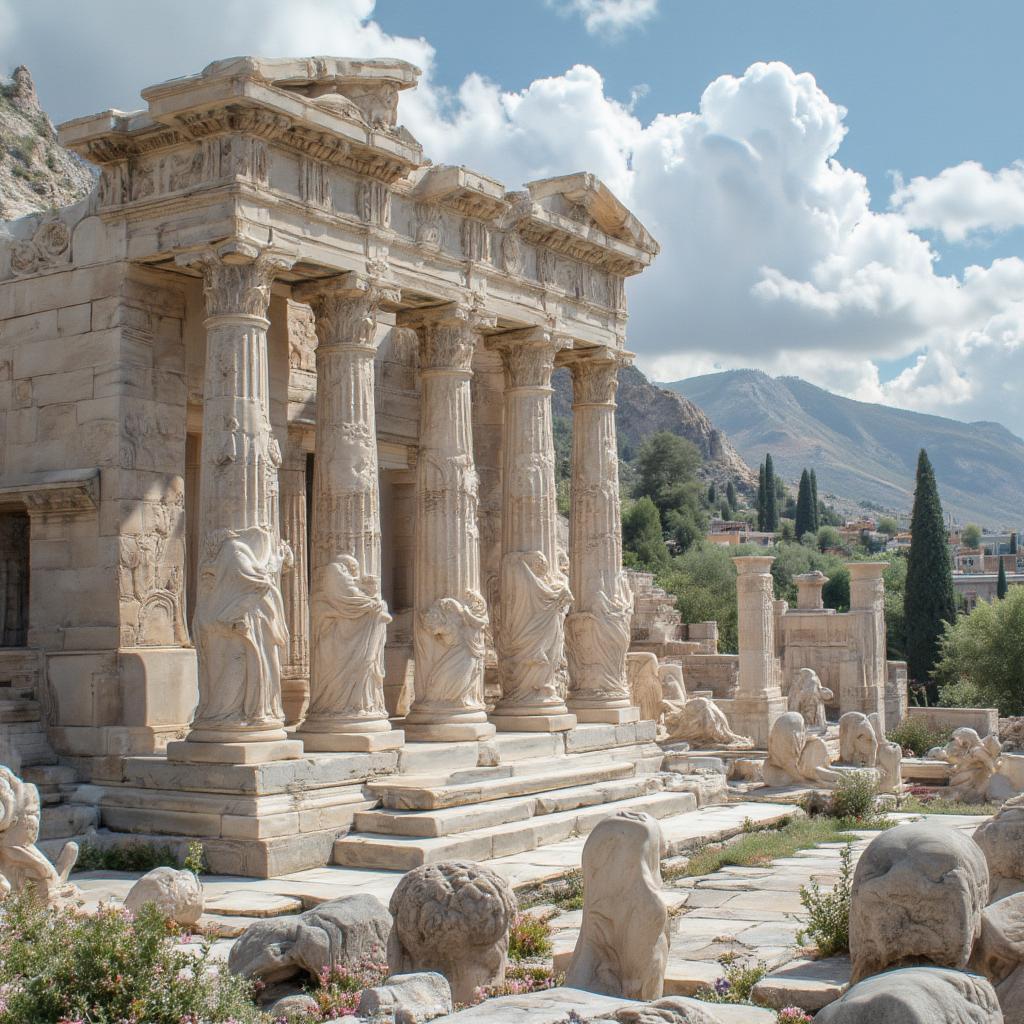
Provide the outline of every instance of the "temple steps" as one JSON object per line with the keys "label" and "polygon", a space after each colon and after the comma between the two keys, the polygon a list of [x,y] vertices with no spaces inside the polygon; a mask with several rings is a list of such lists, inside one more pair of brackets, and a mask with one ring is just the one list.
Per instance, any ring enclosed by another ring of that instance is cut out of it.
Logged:
{"label": "temple steps", "polygon": [[354,832],[334,843],[334,863],[346,867],[404,871],[425,864],[452,859],[486,860],[525,852],[575,836],[587,834],[602,820],[621,811],[642,811],[660,819],[694,811],[698,802],[692,794],[659,791],[647,795],[548,813],[536,813],[528,818],[445,836],[423,837]]}
{"label": "temple steps", "polygon": [[388,810],[425,811],[462,806],[631,777],[637,773],[633,760],[577,767],[576,762],[563,758],[561,764],[552,761],[551,770],[516,775],[508,774],[471,781],[440,782],[433,776],[396,776],[385,780],[369,782],[366,787],[372,795],[379,798],[383,807]]}
{"label": "temple steps", "polygon": [[358,832],[407,837],[441,837],[529,819],[538,815],[550,814],[648,795],[662,790],[661,779],[645,775],[548,791],[540,794],[494,800],[482,803],[428,811],[394,810],[378,809],[356,812],[353,825]]}

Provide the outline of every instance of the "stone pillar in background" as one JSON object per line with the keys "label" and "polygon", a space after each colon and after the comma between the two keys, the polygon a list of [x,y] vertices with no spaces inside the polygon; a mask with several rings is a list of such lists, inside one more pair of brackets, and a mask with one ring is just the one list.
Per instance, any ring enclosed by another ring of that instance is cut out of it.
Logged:
{"label": "stone pillar in background", "polygon": [[551,394],[551,377],[556,353],[571,341],[546,329],[537,328],[497,335],[489,344],[501,354],[505,370],[502,535],[502,553],[496,642],[502,695],[490,718],[500,731],[566,731],[576,725],[576,718],[568,712],[559,686],[564,652],[564,620],[572,599],[557,540],[558,521]]}
{"label": "stone pillar in background", "polygon": [[417,469],[414,620],[415,698],[403,725],[409,739],[443,741],[480,739],[494,734],[495,727],[486,720],[483,686],[487,606],[481,593],[479,539],[477,516],[477,479],[473,458],[470,387],[472,359],[482,328],[494,326],[495,321],[466,306],[453,303],[399,315],[399,324],[417,329],[420,343],[420,430]]}
{"label": "stone pillar in background", "polygon": [[318,340],[316,352],[317,387],[310,610],[311,633],[310,700],[307,715],[298,732],[308,751],[370,751],[392,749],[403,743],[403,734],[391,729],[383,696],[385,630],[391,619],[381,593],[381,537],[374,387],[374,362],[377,345],[377,316],[381,303],[399,301],[398,289],[348,273],[328,282],[315,282],[298,289],[295,297],[312,305]]}
{"label": "stone pillar in background", "polygon": [[823,595],[823,587],[830,579],[819,571],[819,570],[799,575],[794,577],[798,590],[797,611],[817,611],[824,610]]}
{"label": "stone pillar in background", "polygon": [[566,639],[570,682],[568,708],[580,722],[626,723],[639,720],[639,710],[632,706],[626,674],[626,655],[629,647],[632,598],[622,566],[621,519],[615,415],[615,395],[622,354],[603,348],[573,350],[565,359],[573,380],[573,424],[569,558],[572,609],[566,621]]}
{"label": "stone pillar in background", "polygon": [[289,636],[287,651],[282,664],[282,700],[287,726],[297,725],[305,716],[309,694],[309,591],[307,533],[307,454],[302,446],[300,435],[289,436],[279,473],[280,487],[280,527],[282,539],[291,549],[294,567],[282,578],[282,593]]}
{"label": "stone pillar in background", "polygon": [[775,617],[773,583],[770,568],[774,558],[770,556],[743,556],[733,558],[737,574],[739,675],[737,692],[725,709],[733,731],[751,737],[757,746],[765,747],[772,722],[787,709],[780,685],[780,671],[775,648]]}
{"label": "stone pillar in background", "polygon": [[883,562],[851,562],[846,564],[850,575],[850,615],[858,620],[854,630],[863,660],[863,688],[859,694],[847,694],[840,692],[840,713],[855,710],[868,714],[879,713],[885,726],[885,687],[887,675],[887,639],[884,610],[884,587],[883,574],[889,563]]}
{"label": "stone pillar in background", "polygon": [[181,259],[202,272],[207,314],[202,443],[200,473],[200,549],[193,637],[198,655],[199,701],[187,740],[168,744],[168,757],[174,760],[255,763],[301,756],[302,743],[287,738],[281,696],[281,660],[289,640],[279,580],[292,561],[276,530],[276,498],[281,452],[269,426],[267,317],[272,277],[292,264],[289,259],[244,243],[234,242]]}

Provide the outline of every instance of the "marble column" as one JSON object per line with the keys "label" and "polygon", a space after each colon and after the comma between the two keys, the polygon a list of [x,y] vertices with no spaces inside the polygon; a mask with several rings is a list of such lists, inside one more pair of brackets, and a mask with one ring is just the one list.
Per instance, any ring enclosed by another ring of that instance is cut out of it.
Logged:
{"label": "marble column", "polygon": [[483,690],[487,605],[481,593],[477,484],[473,455],[470,388],[472,358],[483,328],[494,326],[495,319],[466,306],[453,303],[399,315],[399,325],[415,328],[420,340],[420,430],[417,466],[416,529],[414,578],[414,702],[403,724],[409,739],[432,741],[474,740],[495,734],[495,727],[487,721]]}
{"label": "marble column", "polygon": [[615,396],[618,370],[624,355],[606,348],[573,350],[565,359],[573,380],[573,425],[569,554],[570,586],[574,601],[566,623],[569,682],[568,708],[580,722],[625,723],[639,720],[639,709],[632,705],[626,674],[626,655],[629,647],[632,597],[622,566],[621,518],[615,414]]}
{"label": "marble column", "polygon": [[775,649],[775,614],[773,584],[770,568],[774,558],[770,556],[742,556],[733,558],[737,573],[739,671],[737,692],[729,702],[726,710],[732,730],[742,735],[751,737],[756,745],[765,746],[772,722],[785,710],[785,702],[781,694],[780,671]]}
{"label": "marble column", "polygon": [[280,486],[280,528],[282,539],[291,549],[294,567],[282,578],[282,593],[289,636],[288,644],[282,667],[282,700],[287,726],[298,725],[305,715],[309,696],[309,586],[307,540],[307,455],[299,436],[289,437],[279,474]]}
{"label": "marble column", "polygon": [[235,242],[180,259],[202,273],[207,316],[202,442],[200,472],[200,547],[193,635],[198,657],[199,701],[187,740],[168,744],[169,759],[244,764],[299,757],[303,744],[286,736],[281,696],[281,659],[289,642],[281,589],[281,573],[291,567],[291,554],[277,533],[276,498],[281,452],[270,426],[267,338],[270,287],[275,274],[291,266],[291,261],[270,250]]}
{"label": "marble column", "polygon": [[378,341],[378,315],[381,303],[399,301],[398,290],[373,279],[346,274],[327,283],[315,282],[296,290],[296,298],[310,303],[314,313],[318,343],[316,351],[317,393],[310,606],[311,634],[310,702],[306,717],[297,733],[309,751],[376,751],[401,746],[403,733],[391,729],[384,700],[384,648],[390,615],[381,593],[381,536],[374,382],[374,362]]}
{"label": "marble column", "polygon": [[884,610],[884,585],[883,574],[889,563],[881,562],[851,562],[846,564],[850,575],[850,612],[855,624],[855,632],[863,661],[863,686],[859,694],[844,694],[840,686],[840,711],[857,710],[869,715],[878,712],[885,727],[885,686],[887,675],[887,638]]}
{"label": "marble column", "polygon": [[498,730],[556,732],[573,728],[577,719],[568,712],[559,686],[565,649],[564,620],[572,599],[557,540],[558,524],[551,395],[551,377],[556,353],[571,343],[569,338],[538,328],[499,334],[488,343],[501,354],[505,371],[502,527],[502,549],[496,641],[502,696],[490,717]]}

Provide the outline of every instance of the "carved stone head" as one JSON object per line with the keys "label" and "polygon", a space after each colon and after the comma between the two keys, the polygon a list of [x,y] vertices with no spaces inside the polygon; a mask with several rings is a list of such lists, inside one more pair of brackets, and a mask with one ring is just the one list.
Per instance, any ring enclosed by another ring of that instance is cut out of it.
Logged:
{"label": "carved stone head", "polygon": [[40,802],[38,792],[34,785],[22,781],[4,766],[0,766],[0,846],[13,847],[34,845],[38,839],[40,823]]}
{"label": "carved stone head", "polygon": [[848,712],[840,718],[839,726],[840,740],[840,759],[843,763],[860,767],[874,767],[876,762],[878,739],[875,734],[875,730],[867,716],[859,712]]}
{"label": "carved stone head", "polygon": [[495,872],[469,861],[449,861],[417,867],[402,878],[391,897],[390,908],[394,921],[388,944],[388,962],[392,973],[416,971],[437,971],[449,979],[455,1002],[471,1002],[477,989],[502,983],[505,975],[510,927],[517,910],[516,899],[508,883]]}

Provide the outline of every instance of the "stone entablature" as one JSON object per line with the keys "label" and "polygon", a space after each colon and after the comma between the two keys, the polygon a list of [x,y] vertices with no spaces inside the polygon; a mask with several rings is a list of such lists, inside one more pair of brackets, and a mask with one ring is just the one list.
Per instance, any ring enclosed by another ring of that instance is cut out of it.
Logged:
{"label": "stone entablature", "polygon": [[[506,682],[495,718],[506,729],[560,732],[580,720],[621,726],[636,719],[624,678],[631,598],[622,574],[614,407],[616,369],[626,359],[624,278],[642,271],[658,252],[655,241],[599,180],[584,173],[529,183],[519,192],[463,167],[431,166],[396,116],[400,92],[415,85],[419,71],[402,61],[234,59],[145,91],[143,113],[109,112],[62,125],[62,142],[101,168],[97,188],[83,204],[12,223],[0,250],[0,413],[7,427],[0,457],[0,504],[29,509],[31,550],[28,643],[43,653],[53,744],[95,780],[121,787],[103,806],[110,823],[139,828],[148,818],[124,755],[171,752],[158,771],[169,820],[190,803],[171,792],[199,785],[204,813],[227,815],[227,796],[269,761],[300,757],[304,737],[316,750],[366,752],[372,765],[403,740],[388,718],[407,716],[417,739],[486,738],[493,730],[483,675]],[[556,364],[569,367],[574,379],[573,523],[566,546],[555,514],[549,373]],[[232,840],[289,845],[261,806],[249,805],[232,820]],[[339,782],[311,827],[326,846],[333,818],[350,821],[353,794]],[[57,474],[61,483],[31,488],[36,474]],[[279,766],[280,785],[307,769]],[[131,769],[147,779],[153,766],[145,756]]]}

